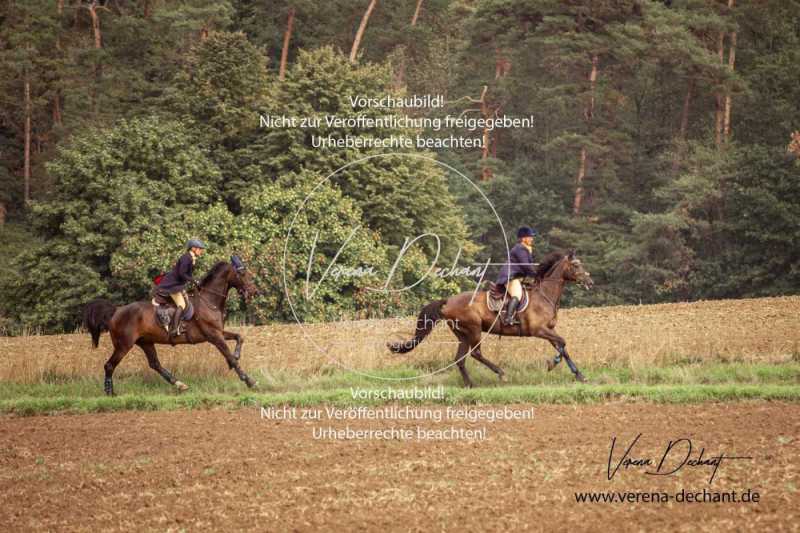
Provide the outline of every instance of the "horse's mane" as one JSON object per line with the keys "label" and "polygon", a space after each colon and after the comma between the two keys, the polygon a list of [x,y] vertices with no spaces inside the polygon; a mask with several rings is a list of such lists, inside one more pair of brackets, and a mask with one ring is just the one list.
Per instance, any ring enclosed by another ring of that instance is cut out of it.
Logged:
{"label": "horse's mane", "polygon": [[218,275],[219,275],[221,271],[225,269],[225,267],[229,265],[229,263],[225,261],[220,261],[213,265],[212,267],[206,275],[201,279],[200,284],[202,286],[204,286]]}
{"label": "horse's mane", "polygon": [[568,254],[568,251],[554,251],[546,255],[540,262],[536,270],[536,278],[540,280],[543,279],[547,272],[560,260]]}

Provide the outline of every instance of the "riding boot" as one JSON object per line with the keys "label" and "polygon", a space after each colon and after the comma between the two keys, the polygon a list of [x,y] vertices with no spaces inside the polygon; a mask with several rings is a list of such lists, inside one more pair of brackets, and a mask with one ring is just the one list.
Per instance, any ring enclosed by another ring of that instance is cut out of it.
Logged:
{"label": "riding boot", "polygon": [[184,311],[181,307],[176,307],[175,313],[173,315],[169,333],[169,337],[170,341],[171,341],[180,334],[180,328]]}
{"label": "riding boot", "polygon": [[513,325],[516,323],[514,314],[515,315],[517,308],[519,304],[519,299],[515,297],[512,297],[509,302],[507,307],[505,316],[504,317],[503,324],[507,326]]}

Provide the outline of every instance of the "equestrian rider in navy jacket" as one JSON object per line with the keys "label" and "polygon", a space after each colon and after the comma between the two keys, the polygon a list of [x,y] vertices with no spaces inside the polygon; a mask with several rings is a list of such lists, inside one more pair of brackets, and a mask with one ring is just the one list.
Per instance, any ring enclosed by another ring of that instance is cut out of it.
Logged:
{"label": "equestrian rider in navy jacket", "polygon": [[503,266],[496,280],[497,285],[504,286],[511,298],[508,304],[507,312],[503,319],[504,325],[515,325],[514,315],[521,299],[523,294],[521,279],[527,276],[535,276],[536,272],[533,267],[533,237],[538,234],[535,230],[524,225],[517,232],[518,243],[510,251],[509,262]]}
{"label": "equestrian rider in navy jacket", "polygon": [[187,284],[192,284],[196,285],[197,281],[193,277],[193,269],[196,258],[202,255],[206,247],[202,241],[195,239],[190,239],[186,246],[188,251],[179,258],[174,267],[169,273],[164,276],[158,285],[158,288],[169,293],[178,308],[174,314],[169,333],[170,338],[179,335],[179,329],[186,307],[185,289]]}

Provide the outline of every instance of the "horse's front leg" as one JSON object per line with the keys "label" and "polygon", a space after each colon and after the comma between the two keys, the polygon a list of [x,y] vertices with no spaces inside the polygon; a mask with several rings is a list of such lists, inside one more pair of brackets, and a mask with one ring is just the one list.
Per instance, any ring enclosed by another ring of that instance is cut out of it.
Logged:
{"label": "horse's front leg", "polygon": [[230,368],[234,370],[238,376],[250,389],[257,385],[256,381],[247,375],[240,367],[238,363],[238,359],[230,350],[226,344],[224,334],[220,331],[215,331],[206,334],[208,341],[212,343],[222,354],[225,358]]}
{"label": "horse's front leg", "polygon": [[585,382],[587,381],[570,357],[565,347],[566,343],[565,339],[557,334],[552,330],[542,328],[533,334],[534,336],[548,340],[554,346],[557,351],[556,356],[551,360],[547,361],[548,372],[554,369],[560,362],[563,356],[568,366],[574,375],[576,380],[580,382]]}
{"label": "horse's front leg", "polygon": [[241,356],[241,352],[243,341],[243,336],[235,332],[223,331],[223,336],[225,340],[235,340],[236,344],[233,353],[234,358],[238,361]]}

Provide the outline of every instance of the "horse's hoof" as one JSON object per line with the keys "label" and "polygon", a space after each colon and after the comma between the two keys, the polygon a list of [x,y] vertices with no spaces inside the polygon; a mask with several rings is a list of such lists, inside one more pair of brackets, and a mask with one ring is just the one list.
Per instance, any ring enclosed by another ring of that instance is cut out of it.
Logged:
{"label": "horse's hoof", "polygon": [[499,381],[503,383],[507,383],[508,381],[508,379],[505,374],[500,374],[499,377]]}
{"label": "horse's hoof", "polygon": [[179,392],[183,392],[189,389],[189,386],[184,383],[180,381],[176,381],[174,385],[176,385],[175,386]]}
{"label": "horse's hoof", "polygon": [[555,367],[556,366],[553,360],[548,359],[546,364],[548,373],[549,372],[552,371]]}
{"label": "horse's hoof", "polygon": [[248,377],[245,381],[246,385],[251,389],[256,388],[258,384],[258,382]]}
{"label": "horse's hoof", "polygon": [[586,378],[579,372],[578,372],[575,377],[577,381],[582,383],[586,383],[588,382]]}

